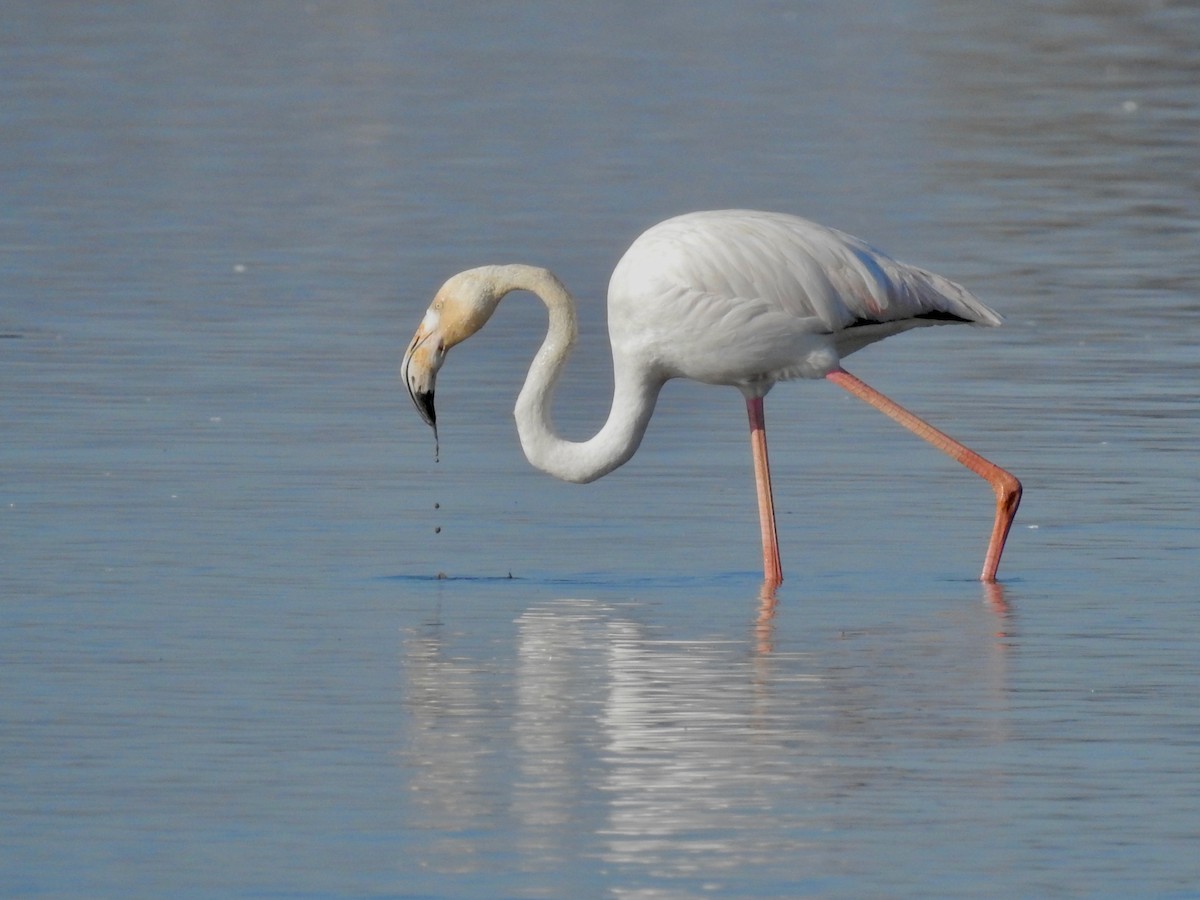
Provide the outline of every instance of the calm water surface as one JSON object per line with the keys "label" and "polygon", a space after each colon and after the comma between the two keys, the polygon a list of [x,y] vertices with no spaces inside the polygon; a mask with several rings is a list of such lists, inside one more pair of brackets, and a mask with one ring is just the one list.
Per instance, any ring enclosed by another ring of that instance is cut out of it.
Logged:
{"label": "calm water surface", "polygon": [[[810,9],[766,2],[587,8],[306,4],[17,4],[0,13],[0,434],[0,892],[6,896],[538,897],[1189,896],[1200,894],[1199,518],[1200,12],[1184,3],[956,3],[901,0]],[[852,359],[852,370],[1023,477],[1027,495],[994,591],[975,583],[992,512],[987,487],[871,410],[824,384],[781,385],[768,401],[786,582],[774,605],[760,601],[756,518],[742,404],[735,391],[672,383],[636,459],[594,486],[560,485],[522,458],[509,411],[545,322],[537,303],[511,299],[481,336],[455,352],[439,380],[441,462],[396,378],[397,361],[433,290],[458,268],[499,260],[548,264],[579,294],[584,339],[561,389],[556,419],[569,436],[588,436],[604,418],[611,389],[602,292],[612,265],[639,230],[675,212],[723,205],[782,209],[828,222],[966,283],[1008,317],[1004,330],[937,329],[898,338]]]}

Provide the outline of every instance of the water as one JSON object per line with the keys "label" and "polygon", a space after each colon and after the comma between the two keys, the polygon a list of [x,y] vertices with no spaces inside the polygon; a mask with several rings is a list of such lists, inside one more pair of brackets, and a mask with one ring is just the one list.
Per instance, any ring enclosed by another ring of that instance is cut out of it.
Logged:
{"label": "water", "polygon": [[[954,4],[901,0],[800,10],[777,4],[658,4],[648,9],[304,4],[11,5],[1,15],[0,278],[0,591],[0,893],[10,896],[1188,896],[1200,891],[1200,777],[1197,460],[1200,15],[1186,4]],[[991,515],[986,486],[830,385],[782,385],[768,401],[786,582],[774,607],[758,600],[757,528],[740,397],[731,390],[669,384],[641,451],[624,469],[586,488],[554,482],[523,462],[508,412],[545,319],[534,302],[508,302],[486,331],[453,353],[439,382],[441,462],[396,379],[397,360],[434,289],[458,268],[497,260],[549,264],[580,297],[583,340],[560,394],[560,427],[584,437],[604,418],[611,384],[601,297],[610,267],[641,228],[681,210],[738,205],[788,210],[830,223],[968,284],[1008,317],[1004,330],[941,329],[899,337],[851,359],[851,370],[1020,475],[1027,494],[994,592],[975,582]]]}

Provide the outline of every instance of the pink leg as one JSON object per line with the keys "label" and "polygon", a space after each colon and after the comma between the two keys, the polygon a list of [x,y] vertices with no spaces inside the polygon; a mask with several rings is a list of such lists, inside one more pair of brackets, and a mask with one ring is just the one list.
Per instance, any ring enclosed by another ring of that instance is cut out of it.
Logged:
{"label": "pink leg", "polygon": [[766,441],[763,399],[759,397],[746,399],[750,427],[752,452],[755,470],[756,486],[760,518],[765,583],[771,588],[777,587],[783,579],[777,536]]}
{"label": "pink leg", "polygon": [[868,403],[986,480],[992,487],[997,499],[995,520],[980,580],[989,583],[995,582],[1002,551],[1022,496],[1022,487],[1017,478],[932,426],[846,371],[839,369],[827,374],[826,378]]}

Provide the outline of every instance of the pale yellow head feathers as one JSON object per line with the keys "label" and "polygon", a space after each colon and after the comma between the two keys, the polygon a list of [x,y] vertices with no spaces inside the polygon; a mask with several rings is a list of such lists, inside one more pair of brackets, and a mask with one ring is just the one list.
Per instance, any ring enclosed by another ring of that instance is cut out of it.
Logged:
{"label": "pale yellow head feathers", "polygon": [[425,421],[436,430],[434,395],[437,374],[443,363],[448,350],[480,330],[494,312],[501,298],[509,289],[499,277],[507,267],[488,266],[464,271],[450,278],[437,293],[415,334],[402,361],[401,376],[417,409]]}
{"label": "pale yellow head feathers", "polygon": [[501,290],[496,274],[500,267],[488,266],[464,271],[448,279],[437,293],[422,322],[422,328],[439,333],[444,351],[454,346],[479,331],[491,317],[505,290]]}

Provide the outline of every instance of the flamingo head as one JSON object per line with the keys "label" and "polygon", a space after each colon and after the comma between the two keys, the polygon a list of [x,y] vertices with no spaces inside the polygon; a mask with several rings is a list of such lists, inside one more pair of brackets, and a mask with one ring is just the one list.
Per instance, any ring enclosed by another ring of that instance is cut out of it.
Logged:
{"label": "flamingo head", "polygon": [[436,415],[434,403],[434,392],[437,374],[443,363],[448,350],[480,330],[494,312],[502,294],[497,288],[496,267],[482,267],[461,272],[449,279],[437,293],[408,347],[401,364],[401,376],[412,400],[423,420],[436,431]]}

